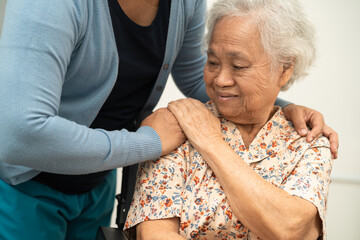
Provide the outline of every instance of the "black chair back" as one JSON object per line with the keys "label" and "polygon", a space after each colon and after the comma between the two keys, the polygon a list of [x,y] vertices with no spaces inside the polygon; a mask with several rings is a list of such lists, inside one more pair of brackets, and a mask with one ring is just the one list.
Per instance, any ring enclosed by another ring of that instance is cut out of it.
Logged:
{"label": "black chair back", "polygon": [[138,164],[133,165],[129,166],[123,168],[121,193],[116,196],[117,202],[118,200],[117,210],[117,214],[116,223],[121,230],[122,228],[123,230],[126,219],[128,211],[130,207],[133,195],[136,182],[136,176],[138,167]]}

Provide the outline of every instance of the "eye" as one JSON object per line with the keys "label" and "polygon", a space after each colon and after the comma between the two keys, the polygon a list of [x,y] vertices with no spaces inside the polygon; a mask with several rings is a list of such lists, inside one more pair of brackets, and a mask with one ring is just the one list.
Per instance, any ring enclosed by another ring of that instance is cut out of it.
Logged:
{"label": "eye", "polygon": [[208,63],[208,64],[212,66],[216,66],[218,64],[214,61],[209,60]]}
{"label": "eye", "polygon": [[235,65],[233,65],[233,68],[236,70],[241,70],[246,68],[246,67]]}

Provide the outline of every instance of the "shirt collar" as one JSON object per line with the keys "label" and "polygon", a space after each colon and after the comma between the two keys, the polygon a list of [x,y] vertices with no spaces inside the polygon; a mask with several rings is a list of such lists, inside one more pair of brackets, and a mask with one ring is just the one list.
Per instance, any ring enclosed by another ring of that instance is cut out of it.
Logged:
{"label": "shirt collar", "polygon": [[224,139],[247,164],[258,162],[266,159],[276,157],[280,152],[288,148],[284,146],[284,143],[287,147],[291,141],[301,137],[296,132],[291,122],[287,121],[280,107],[275,107],[278,109],[268,122],[263,126],[247,149],[244,143],[240,132],[234,123],[221,116],[216,108],[215,104],[210,100],[207,104],[210,111],[217,117],[218,117],[221,123],[221,128]]}

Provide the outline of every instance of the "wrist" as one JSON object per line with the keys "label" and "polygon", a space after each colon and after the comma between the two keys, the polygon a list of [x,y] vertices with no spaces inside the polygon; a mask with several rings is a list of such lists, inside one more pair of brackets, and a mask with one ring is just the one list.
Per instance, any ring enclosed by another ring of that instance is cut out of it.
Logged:
{"label": "wrist", "polygon": [[288,108],[291,107],[295,106],[295,104],[293,103],[291,103],[286,105],[280,108],[284,109],[283,110]]}
{"label": "wrist", "polygon": [[197,143],[193,142],[190,141],[198,151],[206,151],[211,150],[216,148],[220,145],[224,143],[225,143],[223,138],[221,137],[223,136],[205,136],[207,137],[197,139],[196,142]]}
{"label": "wrist", "polygon": [[196,147],[196,148],[202,156],[206,159],[209,159],[206,161],[214,161],[219,158],[219,155],[221,158],[222,153],[230,148],[232,150],[230,146],[222,139],[219,139],[215,141],[209,141],[201,146]]}

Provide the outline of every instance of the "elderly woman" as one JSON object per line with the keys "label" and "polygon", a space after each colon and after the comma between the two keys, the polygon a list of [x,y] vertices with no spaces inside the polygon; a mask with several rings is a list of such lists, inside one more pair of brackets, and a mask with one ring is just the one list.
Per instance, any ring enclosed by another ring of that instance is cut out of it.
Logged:
{"label": "elderly woman", "polygon": [[304,75],[313,61],[315,53],[313,28],[306,19],[297,1],[293,0],[220,0],[213,7],[209,14],[207,46],[208,60],[204,70],[204,79],[210,100],[206,105],[192,99],[180,100],[169,104],[168,109],[174,114],[187,137],[188,141],[172,153],[156,161],[150,161],[142,164],[139,169],[136,191],[126,222],[126,228],[136,227],[137,237],[141,239],[315,239],[325,235],[325,214],[332,161],[328,140],[324,137],[320,137],[309,143],[297,133],[291,122],[286,121],[282,109],[273,105],[280,91],[289,88],[292,83]]}

